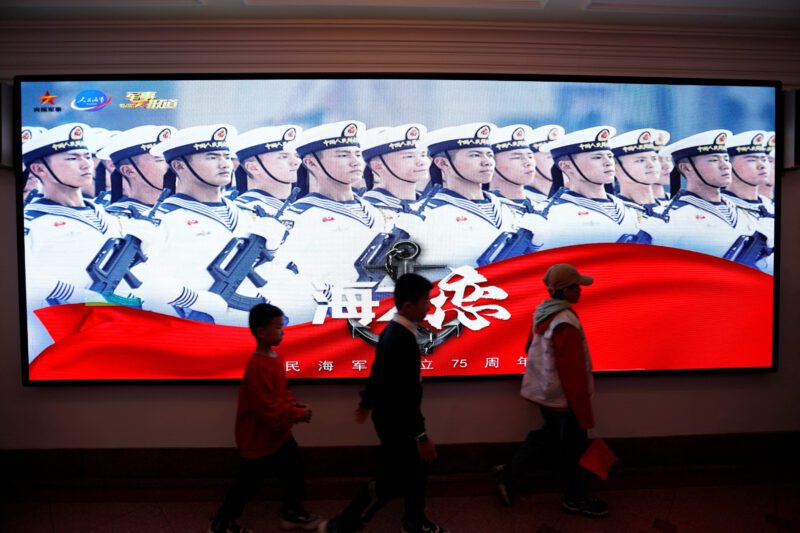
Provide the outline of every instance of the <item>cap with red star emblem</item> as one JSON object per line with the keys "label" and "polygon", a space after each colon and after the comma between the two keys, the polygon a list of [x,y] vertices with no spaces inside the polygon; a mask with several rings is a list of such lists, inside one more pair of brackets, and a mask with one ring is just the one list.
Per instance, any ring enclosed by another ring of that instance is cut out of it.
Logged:
{"label": "cap with red star emblem", "polygon": [[361,144],[363,151],[364,159],[368,161],[373,158],[389,153],[412,149],[427,148],[423,141],[428,128],[421,124],[405,124],[397,127],[372,128],[367,130],[361,138]]}
{"label": "cap with red star emblem", "polygon": [[680,159],[699,155],[718,154],[727,154],[726,142],[731,137],[731,132],[727,130],[717,129],[698,133],[675,142],[664,149],[672,155],[673,160],[677,163]]}
{"label": "cap with red star emblem", "polygon": [[760,130],[752,130],[733,135],[729,138],[726,143],[728,153],[732,158],[739,155],[756,154],[767,154],[767,148],[765,145],[768,135],[766,131]]}
{"label": "cap with red star emblem", "polygon": [[67,123],[42,132],[38,135],[33,136],[22,145],[23,162],[27,167],[33,162],[43,157],[58,153],[74,150],[89,150],[85,141],[85,134],[91,127],[81,123]]}
{"label": "cap with red star emblem", "polygon": [[230,152],[230,145],[238,132],[234,126],[223,124],[215,124],[192,127],[178,130],[162,141],[152,147],[150,153],[157,156],[162,156],[169,162],[183,156],[198,153],[217,151],[225,151]]}
{"label": "cap with red star emblem", "polygon": [[102,149],[98,155],[101,159],[107,159],[117,164],[124,159],[148,153],[158,144],[167,140],[177,131],[174,127],[163,125],[144,125],[121,132],[111,138],[107,145]]}
{"label": "cap with red star emblem", "polygon": [[300,157],[316,152],[335,148],[352,146],[360,147],[360,136],[366,129],[364,123],[356,120],[347,120],[317,126],[304,131],[298,136],[293,145]]}
{"label": "cap with red star emblem", "polygon": [[429,133],[427,138],[429,154],[434,155],[449,150],[455,150],[479,147],[491,147],[490,137],[492,132],[497,127],[493,124],[489,123],[470,123],[467,124],[435,130]]}
{"label": "cap with red star emblem", "polygon": [[614,136],[609,142],[609,147],[616,157],[657,150],[654,143],[655,134],[655,130],[649,129],[637,129]]}
{"label": "cap with red star emblem", "polygon": [[492,149],[495,153],[499,153],[512,150],[525,149],[531,149],[532,137],[533,130],[529,126],[521,124],[517,124],[495,129],[491,132],[490,140]]}
{"label": "cap with red star emblem", "polygon": [[565,133],[565,129],[559,125],[552,124],[538,127],[532,130],[530,139],[531,147],[534,152],[549,152],[549,143],[562,137]]}
{"label": "cap with red star emblem", "polygon": [[548,145],[549,150],[554,158],[580,153],[609,150],[609,141],[616,133],[616,129],[611,126],[598,126],[594,127],[575,131],[567,134],[555,140],[551,141]]}
{"label": "cap with red star emblem", "polygon": [[239,160],[243,161],[248,158],[264,153],[286,151],[294,151],[293,143],[303,130],[299,125],[286,125],[272,126],[253,129],[238,135],[232,147]]}

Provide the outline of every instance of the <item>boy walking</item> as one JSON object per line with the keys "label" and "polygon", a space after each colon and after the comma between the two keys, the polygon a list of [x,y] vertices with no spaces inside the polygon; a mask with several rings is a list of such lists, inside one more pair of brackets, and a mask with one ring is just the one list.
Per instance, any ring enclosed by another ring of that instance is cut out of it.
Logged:
{"label": "boy walking", "polygon": [[405,509],[401,529],[402,533],[447,533],[447,530],[430,521],[425,514],[425,489],[427,481],[428,462],[437,458],[433,441],[426,434],[424,418],[421,411],[422,387],[420,372],[420,353],[416,338],[416,327],[427,315],[429,307],[429,295],[432,285],[426,278],[413,273],[400,276],[396,281],[394,296],[397,314],[381,333],[370,375],[355,416],[358,423],[363,423],[371,412],[376,431],[380,440],[378,476],[361,489],[342,513],[319,526],[322,533],[349,533],[361,530],[379,508],[393,496],[401,494],[405,497]]}
{"label": "boy walking", "polygon": [[284,359],[273,350],[283,339],[284,314],[280,309],[270,304],[258,304],[249,312],[249,327],[257,343],[256,349],[247,364],[239,392],[235,436],[240,455],[239,472],[225,499],[211,521],[208,533],[248,533],[252,531],[239,525],[238,520],[246,504],[254,495],[267,476],[276,474],[283,487],[283,504],[280,512],[282,529],[300,528],[306,530],[315,530],[321,519],[303,509],[304,486],[303,469],[298,447],[291,430],[294,424],[311,421],[312,411],[295,400],[287,385]]}
{"label": "boy walking", "polygon": [[601,519],[609,514],[606,502],[589,496],[585,487],[585,475],[578,463],[588,444],[587,430],[595,426],[591,401],[594,388],[590,356],[580,320],[571,305],[577,303],[581,295],[581,287],[593,284],[593,278],[581,274],[570,264],[557,264],[550,267],[543,278],[551,298],[543,301],[536,309],[533,319],[533,327],[526,346],[528,354],[521,392],[523,397],[539,405],[545,422],[541,429],[531,432],[509,463],[495,467],[498,487],[502,500],[508,505],[513,504],[514,484],[530,462],[547,449],[554,449],[558,458],[559,471],[564,482],[563,512]]}

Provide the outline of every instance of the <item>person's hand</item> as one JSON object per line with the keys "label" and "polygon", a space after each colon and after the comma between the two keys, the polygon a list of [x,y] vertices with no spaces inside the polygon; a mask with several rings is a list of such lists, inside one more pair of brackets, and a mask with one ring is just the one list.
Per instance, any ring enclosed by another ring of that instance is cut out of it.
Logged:
{"label": "person's hand", "polygon": [[366,421],[370,414],[370,410],[359,407],[355,410],[354,415],[355,422],[359,424],[363,424]]}
{"label": "person's hand", "polygon": [[437,455],[434,442],[429,438],[424,442],[417,442],[417,446],[418,452],[421,458],[427,461],[432,461],[436,459]]}
{"label": "person's hand", "polygon": [[302,409],[302,414],[299,416],[297,421],[303,423],[308,423],[311,421],[312,417],[312,411],[310,407],[305,407],[303,408]]}

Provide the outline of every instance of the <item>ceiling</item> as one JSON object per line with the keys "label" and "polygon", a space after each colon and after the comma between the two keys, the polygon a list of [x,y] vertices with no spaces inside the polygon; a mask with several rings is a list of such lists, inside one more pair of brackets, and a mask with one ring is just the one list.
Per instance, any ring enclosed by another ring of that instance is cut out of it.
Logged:
{"label": "ceiling", "polygon": [[791,30],[800,30],[800,0],[500,0],[490,1],[468,0],[121,0],[1,0],[0,15],[5,19],[52,20],[111,20],[144,19],[172,20],[187,19],[334,19],[400,19],[506,21],[552,23],[728,28],[732,27]]}

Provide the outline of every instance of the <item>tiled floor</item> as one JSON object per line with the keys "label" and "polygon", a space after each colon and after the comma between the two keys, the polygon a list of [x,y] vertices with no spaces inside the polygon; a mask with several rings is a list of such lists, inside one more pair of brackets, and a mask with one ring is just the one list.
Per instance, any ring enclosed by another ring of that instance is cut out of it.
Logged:
{"label": "tiled floor", "polygon": [[[718,473],[664,474],[630,473],[620,475],[594,492],[610,504],[610,518],[603,520],[591,520],[560,513],[560,498],[551,479],[534,479],[512,508],[503,507],[498,500],[489,476],[432,477],[427,511],[431,518],[455,533],[655,532],[668,533],[678,532],[745,533],[800,531],[800,481],[785,472],[759,472],[751,469],[745,472],[735,470]],[[227,488],[222,480],[170,481],[82,481],[77,482],[41,483],[5,488],[0,513],[0,533],[196,533],[206,531],[208,520]],[[361,480],[312,480],[308,482],[308,510],[330,517],[342,508]],[[276,489],[269,485],[246,509],[242,522],[257,532],[278,531]],[[366,532],[398,532],[402,503],[394,500],[377,515]]]}

